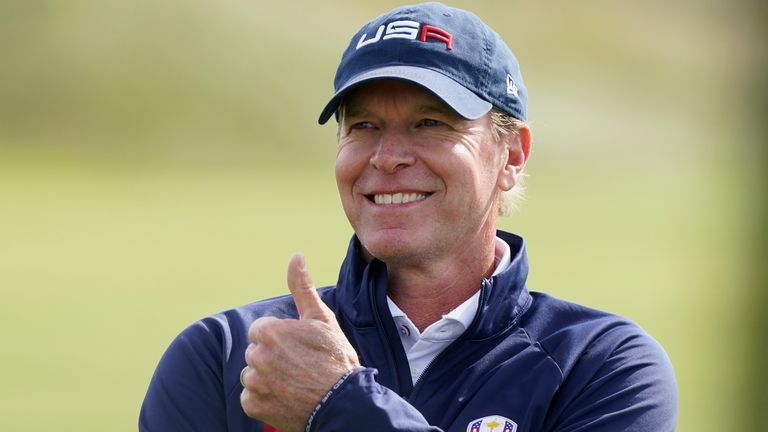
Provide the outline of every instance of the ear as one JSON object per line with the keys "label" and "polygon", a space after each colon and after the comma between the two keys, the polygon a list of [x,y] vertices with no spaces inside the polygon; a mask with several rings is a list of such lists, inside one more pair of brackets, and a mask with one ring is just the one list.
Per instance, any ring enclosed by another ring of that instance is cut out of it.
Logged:
{"label": "ear", "polygon": [[506,157],[506,161],[502,167],[498,179],[498,187],[504,191],[511,190],[520,180],[531,150],[532,140],[532,136],[529,127],[525,126],[518,130],[517,134],[508,134],[503,137],[503,144],[505,152],[501,157]]}

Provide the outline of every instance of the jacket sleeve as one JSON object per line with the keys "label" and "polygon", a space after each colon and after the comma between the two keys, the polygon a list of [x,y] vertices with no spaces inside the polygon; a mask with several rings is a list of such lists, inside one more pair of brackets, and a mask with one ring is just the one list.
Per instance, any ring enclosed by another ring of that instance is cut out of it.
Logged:
{"label": "jacket sleeve", "polygon": [[677,389],[673,371],[668,357],[658,343],[636,326],[631,326],[632,330],[628,331],[617,328],[597,340],[584,352],[560,390],[560,401],[557,405],[564,407],[548,414],[545,430],[561,432],[644,432],[648,431],[671,432],[675,430],[677,417]]}
{"label": "jacket sleeve", "polygon": [[419,411],[394,392],[376,382],[374,378],[376,369],[366,368],[353,373],[329,392],[310,418],[307,431],[320,432],[363,430],[371,432],[394,432],[398,431],[409,432],[442,432],[438,427],[431,426]]}
{"label": "jacket sleeve", "polygon": [[146,432],[198,431],[214,432],[227,430],[225,399],[223,392],[221,366],[221,345],[216,343],[218,335],[215,328],[201,321],[185,329],[171,344],[162,357],[151,379],[139,416],[139,431]]}

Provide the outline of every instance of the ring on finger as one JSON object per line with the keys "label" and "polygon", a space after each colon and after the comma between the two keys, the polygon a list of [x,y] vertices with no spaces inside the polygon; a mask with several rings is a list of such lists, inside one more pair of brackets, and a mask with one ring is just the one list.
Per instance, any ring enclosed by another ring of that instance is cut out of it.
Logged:
{"label": "ring on finger", "polygon": [[239,377],[240,382],[243,387],[245,387],[244,375],[246,371],[248,368],[248,366],[245,366],[241,371]]}

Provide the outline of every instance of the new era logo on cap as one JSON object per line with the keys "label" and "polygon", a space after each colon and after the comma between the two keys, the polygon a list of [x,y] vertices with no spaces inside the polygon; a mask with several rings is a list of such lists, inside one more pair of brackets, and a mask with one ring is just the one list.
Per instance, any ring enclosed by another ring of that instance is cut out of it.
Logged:
{"label": "new era logo on cap", "polygon": [[509,74],[507,74],[506,78],[507,90],[507,94],[512,95],[516,97],[518,97],[518,88],[514,81],[514,78]]}

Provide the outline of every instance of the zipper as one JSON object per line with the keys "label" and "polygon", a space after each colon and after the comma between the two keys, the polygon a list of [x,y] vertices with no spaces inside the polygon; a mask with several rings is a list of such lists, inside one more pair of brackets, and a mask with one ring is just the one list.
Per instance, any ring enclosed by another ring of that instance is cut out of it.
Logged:
{"label": "zipper", "polygon": [[388,364],[393,372],[394,378],[393,382],[395,387],[391,389],[400,395],[399,376],[399,372],[397,364],[394,357],[394,351],[391,345],[391,342],[385,333],[384,326],[377,307],[373,283],[373,277],[369,281],[369,298],[375,321],[377,330],[384,344]]}
{"label": "zipper", "polygon": [[489,282],[489,279],[484,279],[482,283],[479,300],[478,301],[478,308],[474,318],[467,329],[455,340],[450,344],[434,358],[429,362],[416,382],[410,395],[405,399],[409,401],[414,400],[416,395],[421,388],[425,376],[439,360],[446,356],[451,349],[466,339],[468,334],[476,327],[480,317],[479,312],[483,304],[486,288]]}

